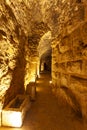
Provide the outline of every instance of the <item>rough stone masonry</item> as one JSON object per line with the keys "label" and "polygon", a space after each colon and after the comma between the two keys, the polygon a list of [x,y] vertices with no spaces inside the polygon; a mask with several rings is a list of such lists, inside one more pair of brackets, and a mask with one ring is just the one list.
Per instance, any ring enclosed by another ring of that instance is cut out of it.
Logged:
{"label": "rough stone masonry", "polygon": [[39,51],[43,49],[43,47],[38,49],[39,43],[41,43],[41,39],[49,30],[51,33],[51,37],[48,44],[44,44],[48,40],[47,38],[42,42],[44,46],[44,53],[43,51],[42,56],[47,50],[50,51],[50,45],[52,50],[52,65],[51,63],[52,81],[53,85],[52,90],[57,97],[60,96],[70,104],[74,110],[82,113],[83,117],[87,117],[86,111],[87,105],[86,107],[87,89],[87,1],[85,0],[28,0],[0,0],[0,107],[1,109],[7,105],[11,99],[12,99],[18,94],[25,94],[27,84],[32,81],[32,77],[36,78],[37,72],[39,68],[40,57],[39,56],[40,52]]}

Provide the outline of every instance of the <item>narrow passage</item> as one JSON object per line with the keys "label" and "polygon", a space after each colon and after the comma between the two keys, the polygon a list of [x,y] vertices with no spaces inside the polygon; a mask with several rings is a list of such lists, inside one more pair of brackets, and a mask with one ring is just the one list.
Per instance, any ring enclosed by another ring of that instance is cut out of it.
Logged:
{"label": "narrow passage", "polygon": [[22,130],[83,130],[83,125],[82,120],[81,120],[77,117],[76,116],[70,108],[68,106],[67,108],[61,105],[60,104],[56,97],[55,97],[51,91],[50,85],[49,82],[51,79],[50,75],[46,73],[42,73],[37,81],[37,94],[36,101],[32,103],[31,109],[30,109],[28,114],[25,120],[23,127],[24,129]]}
{"label": "narrow passage", "polygon": [[22,127],[20,128],[10,128],[4,127],[0,128],[0,130],[84,130],[83,125],[83,124],[82,120],[77,117],[71,109],[67,106],[61,105],[57,98],[55,97],[51,91],[50,85],[49,82],[51,79],[50,74],[46,73],[42,73],[37,81],[37,86],[36,91],[37,89],[36,101],[33,101],[31,107],[29,111],[28,111],[26,116]]}

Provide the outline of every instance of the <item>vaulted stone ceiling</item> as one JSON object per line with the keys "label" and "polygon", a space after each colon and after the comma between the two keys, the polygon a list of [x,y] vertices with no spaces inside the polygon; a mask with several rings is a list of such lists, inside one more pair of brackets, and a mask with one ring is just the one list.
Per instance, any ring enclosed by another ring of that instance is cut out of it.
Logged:
{"label": "vaulted stone ceiling", "polygon": [[[37,50],[38,47],[39,45],[40,39],[43,37],[43,35],[45,35],[46,32],[49,30],[48,26],[42,22],[41,23],[34,23],[33,27],[32,27],[32,35],[28,36],[28,42],[29,44],[28,44],[29,49],[31,49],[32,50],[32,55],[36,54],[37,56],[39,51],[39,55],[40,53],[43,50],[43,48],[40,49],[40,48]],[[49,46],[50,46],[50,43]],[[40,50],[41,50],[41,51]],[[36,52],[36,53],[35,53]]]}
{"label": "vaulted stone ceiling", "polygon": [[[35,0],[1,0],[0,3],[1,21],[2,21],[0,24],[1,24],[0,29],[4,31],[9,39],[12,38],[13,38],[14,41],[17,41],[18,36],[20,35],[21,31],[23,31],[25,36],[28,37],[28,41],[30,44],[33,40],[33,43],[36,43],[35,46],[37,45],[40,39],[47,31],[51,30],[53,38],[55,35],[57,38],[58,34],[63,30],[60,28],[64,27],[64,23],[66,23],[68,19],[71,14],[73,15],[73,11],[72,2],[69,0],[63,0],[59,1],[55,0]],[[68,12],[64,12],[61,16],[60,18],[60,13],[63,8],[64,8],[63,6],[64,4],[62,3],[66,3],[66,8],[68,8]],[[63,20],[65,17],[62,16],[66,16],[66,19],[65,21]]]}
{"label": "vaulted stone ceiling", "polygon": [[[19,35],[23,34],[21,32],[21,30],[24,34],[23,35],[27,37],[28,37],[29,48],[34,50],[35,52],[36,46],[37,46],[39,42],[41,37],[48,31],[49,31],[51,27],[49,23],[51,22],[51,20],[48,24],[48,20],[51,14],[49,14],[49,11],[54,2],[51,3],[51,1],[43,1],[43,2],[40,0],[33,1],[33,0],[1,0],[0,2],[1,10],[0,8],[1,16],[1,20],[2,22],[0,23],[1,25],[0,27],[1,31],[5,32],[9,40],[11,39],[17,42]],[[46,16],[44,13],[46,12],[48,12]]]}
{"label": "vaulted stone ceiling", "polygon": [[40,57],[43,55],[47,56],[45,55],[48,54],[46,55],[50,54],[51,50],[51,40],[52,42],[51,32],[49,30],[48,32],[44,34],[41,38],[39,42],[38,48],[39,56]]}

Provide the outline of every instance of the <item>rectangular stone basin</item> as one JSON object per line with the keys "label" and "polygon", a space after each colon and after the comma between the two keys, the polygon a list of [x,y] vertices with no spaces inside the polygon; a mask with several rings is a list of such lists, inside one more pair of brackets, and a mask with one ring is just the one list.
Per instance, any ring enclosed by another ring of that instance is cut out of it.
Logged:
{"label": "rectangular stone basin", "polygon": [[21,127],[23,123],[24,118],[26,114],[26,113],[30,107],[30,103],[31,105],[29,98],[29,96],[21,95],[17,95],[19,96],[15,96],[17,97],[13,99],[2,111],[2,126],[18,127]]}

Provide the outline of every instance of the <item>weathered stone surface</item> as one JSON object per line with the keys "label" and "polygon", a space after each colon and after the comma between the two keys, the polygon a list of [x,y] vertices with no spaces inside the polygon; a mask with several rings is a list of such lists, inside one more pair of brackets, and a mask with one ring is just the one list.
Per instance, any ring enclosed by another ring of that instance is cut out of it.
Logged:
{"label": "weathered stone surface", "polygon": [[[8,0],[0,0],[0,103],[4,106],[13,98],[20,93],[24,93],[27,85],[34,77],[34,81],[37,73],[37,66],[39,66],[39,58],[43,58],[43,63],[49,59],[51,59],[50,53],[51,55],[51,47],[52,47],[52,79],[54,86],[54,92],[58,95],[57,91],[59,87],[64,86],[70,88],[72,81],[70,80],[72,76],[80,78],[79,79],[80,86],[81,79],[87,80],[87,51],[87,7],[86,0],[79,1],[75,0],[50,0],[52,1],[46,0]],[[49,60],[47,63],[48,66],[50,66],[51,60]],[[76,80],[76,85],[74,86],[79,86]],[[77,100],[82,107],[81,102]],[[72,89],[67,91],[71,92]],[[86,86],[84,83],[82,86]],[[48,68],[51,69],[51,67]],[[86,98],[86,93],[85,96]]]}
{"label": "weathered stone surface", "polygon": [[[58,38],[57,36],[52,43],[52,76],[53,88],[52,86],[53,91],[58,98],[58,94],[59,95],[71,105],[74,110],[79,112],[82,113],[83,117],[87,117],[87,109],[86,111],[87,105],[85,103],[87,96],[87,76],[86,72],[87,52],[87,48],[86,41],[87,39],[86,34],[87,36],[86,30],[87,26],[87,22],[85,18],[86,8],[85,1],[82,2],[74,1],[71,3],[71,1],[62,1],[58,4],[61,4],[60,9],[61,7],[61,12],[59,16],[58,20],[60,19],[58,34]],[[63,21],[62,19],[63,17]],[[62,28],[61,26],[62,24]]]}

